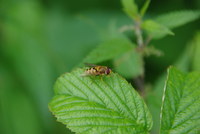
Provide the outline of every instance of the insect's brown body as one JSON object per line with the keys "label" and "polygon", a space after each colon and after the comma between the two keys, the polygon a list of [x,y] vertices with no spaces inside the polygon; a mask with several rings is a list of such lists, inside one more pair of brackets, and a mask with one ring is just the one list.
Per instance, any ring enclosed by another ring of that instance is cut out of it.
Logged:
{"label": "insect's brown body", "polygon": [[107,75],[111,73],[112,72],[111,69],[106,66],[96,66],[92,67],[86,70],[85,72],[85,76],[92,75],[96,75],[94,76],[99,75]]}

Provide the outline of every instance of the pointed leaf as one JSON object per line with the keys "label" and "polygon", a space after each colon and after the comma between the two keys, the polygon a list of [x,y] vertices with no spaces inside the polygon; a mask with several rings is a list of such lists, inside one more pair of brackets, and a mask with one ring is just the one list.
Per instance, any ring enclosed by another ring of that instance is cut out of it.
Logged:
{"label": "pointed leaf", "polygon": [[[152,130],[153,133],[157,134],[159,132],[160,126],[160,115],[162,102],[162,98],[165,82],[166,81],[167,73],[163,73],[156,81],[156,82],[152,88],[153,89],[152,91],[148,93],[147,98],[147,104],[149,109],[152,114],[153,119],[154,123]],[[187,47],[186,47],[185,51],[184,51],[175,63],[174,66],[175,66],[182,71],[187,72],[189,72],[188,71],[190,67],[189,67],[191,60],[191,45]]]}
{"label": "pointed leaf", "polygon": [[151,1],[150,0],[146,0],[146,1],[143,6],[140,12],[141,16],[145,16],[144,15],[146,12],[148,8]]}
{"label": "pointed leaf", "polygon": [[164,14],[155,18],[155,21],[170,28],[174,28],[184,25],[197,19],[200,17],[200,11],[184,10],[186,11],[175,11],[170,13]]}
{"label": "pointed leaf", "polygon": [[160,38],[161,38],[167,35],[174,35],[174,34],[171,30],[164,26],[152,20],[147,20],[143,22],[142,27],[147,33],[148,35],[152,37],[157,39]]}
{"label": "pointed leaf", "polygon": [[112,73],[108,76],[97,76],[79,77],[85,71],[82,69],[77,69],[71,73],[67,73],[61,76],[57,81],[55,85],[55,92],[56,94],[49,105],[50,110],[51,110],[58,120],[64,124],[73,131],[77,133],[92,134],[97,134],[101,133],[110,134],[136,134],[140,133],[145,134],[151,129],[152,125],[152,121],[151,116],[144,102],[139,95],[128,82],[117,74]]}
{"label": "pointed leaf", "polygon": [[161,113],[161,126],[160,133],[163,134],[185,134],[196,133],[198,128],[199,128],[200,122],[200,73],[195,73],[197,72],[186,74],[179,71],[175,68],[171,67],[169,70],[168,74],[168,78],[165,87],[163,102]]}
{"label": "pointed leaf", "polygon": [[[149,108],[153,118],[154,124],[152,130],[153,133],[158,133],[160,128],[160,116],[161,108],[160,108],[162,104],[162,97],[164,89],[165,81],[166,81],[167,73],[164,73],[157,79],[153,87],[152,86],[152,91],[148,93],[147,97],[147,101],[148,107]],[[191,45],[189,45],[184,51],[175,63],[174,66],[181,70],[181,71],[188,72],[188,71],[190,67],[189,67],[191,60]]]}
{"label": "pointed leaf", "polygon": [[134,19],[137,17],[138,11],[138,7],[135,2],[135,0],[122,0],[123,9],[127,14],[129,16]]}

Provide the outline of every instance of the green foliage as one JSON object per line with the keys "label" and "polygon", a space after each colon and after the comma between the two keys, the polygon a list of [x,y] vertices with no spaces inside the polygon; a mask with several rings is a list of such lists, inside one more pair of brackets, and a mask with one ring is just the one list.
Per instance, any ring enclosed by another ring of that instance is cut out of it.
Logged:
{"label": "green foliage", "polygon": [[143,63],[141,54],[138,52],[137,51],[135,45],[131,43],[128,39],[123,37],[124,38],[117,38],[106,41],[98,46],[92,51],[91,51],[83,61],[82,63],[90,63],[95,64],[110,60],[113,60],[114,68],[115,66],[114,70],[119,73],[123,76],[127,78],[137,77],[143,73]]}
{"label": "green foliage", "polygon": [[176,11],[169,13],[161,15],[156,18],[155,17],[155,21],[170,28],[170,29],[182,26],[183,25],[193,21],[199,18],[200,16],[200,11],[184,10],[182,11]]}
{"label": "green foliage", "polygon": [[50,108],[59,121],[67,125],[68,128],[75,132],[80,133],[94,134],[95,133],[109,133],[113,134],[120,133],[133,134],[144,133],[148,133],[152,126],[152,121],[151,116],[146,106],[141,98],[138,94],[128,82],[122,78],[117,74],[113,73],[108,76],[102,76],[80,77],[80,75],[85,71],[82,69],[77,69],[71,73],[67,73],[61,76],[57,81],[55,85],[55,96],[49,105]]}
{"label": "green foliage", "polygon": [[138,16],[138,7],[135,2],[135,0],[120,0],[122,1],[123,9],[126,13],[127,15],[134,19],[136,19]]}
{"label": "green foliage", "polygon": [[[152,121],[149,113],[143,101],[132,87],[122,78],[115,73],[108,76],[102,76],[80,77],[79,73],[83,73],[84,69],[79,69],[71,73],[66,74],[59,78],[58,83],[62,79],[64,86],[69,87],[73,94],[68,99],[66,94],[56,94],[51,104],[55,105],[54,109],[58,110],[63,109],[67,113],[56,114],[60,120],[64,114],[68,115],[62,119],[63,122],[69,119],[73,118],[73,122],[69,122],[67,125],[75,123],[87,124],[92,122],[97,123],[106,123],[110,122],[117,125],[112,129],[106,133],[150,133],[157,134],[160,120],[160,111],[164,84],[166,77],[165,71],[166,67],[174,63],[178,68],[187,72],[194,70],[199,71],[199,32],[187,48],[185,45],[199,28],[198,22],[176,30],[176,36],[169,37],[151,42],[157,35],[159,27],[176,28],[199,18],[199,0],[190,0],[188,7],[188,2],[169,0],[164,2],[165,6],[162,7],[162,1],[152,2],[149,9],[150,0],[122,0],[123,8],[129,18],[122,12],[118,2],[113,0],[109,1],[101,0],[96,1],[92,0],[80,1],[78,5],[76,1],[71,0],[61,1],[53,1],[19,0],[15,2],[7,0],[0,0],[0,7],[0,48],[0,134],[39,134],[43,133],[52,134],[69,134],[73,133],[62,124],[55,121],[47,106],[48,102],[53,95],[52,85],[57,77],[64,72],[68,72],[81,62],[85,58],[85,62],[106,65],[112,67],[113,72],[118,72],[130,82],[135,87],[140,87],[136,81],[138,76],[143,76],[144,80],[144,98],[153,117],[154,124],[151,130]],[[146,19],[150,19],[159,25],[159,26],[149,31],[141,28]],[[73,84],[77,87],[84,87],[89,99],[78,98],[74,95],[80,95],[83,93],[72,86]],[[110,123],[105,126],[95,126],[90,132],[96,134],[108,128],[111,128]],[[161,11],[171,11],[172,8],[179,9],[189,8],[191,5],[193,9],[172,12],[158,16]],[[56,105],[57,98],[60,102],[58,103],[74,102],[76,106],[71,104],[63,107]],[[104,118],[94,122],[97,120],[84,119],[88,116],[95,116],[100,114],[97,118]],[[102,101],[106,105],[100,105],[95,103],[103,96]],[[69,111],[73,108],[77,108],[86,109],[86,111]],[[185,110],[191,109],[191,113],[195,111],[194,104],[193,104]],[[160,55],[162,50],[165,54],[159,57],[151,57],[148,55]],[[178,120],[186,120],[185,112]],[[155,18],[149,18],[152,12],[159,17]],[[122,33],[125,35],[121,37],[120,28],[124,28],[121,31],[130,30]],[[194,100],[196,95],[192,96],[187,102]],[[85,87],[95,86],[95,88],[90,90]],[[135,46],[141,41],[142,47]],[[102,113],[94,110],[101,110],[106,110]],[[86,128],[78,126],[78,130]],[[134,120],[132,115],[139,117]],[[79,82],[89,82],[84,85]],[[128,126],[123,126],[119,123],[123,123]],[[67,77],[68,83],[63,79]],[[114,91],[109,88],[114,86]],[[97,97],[89,93],[95,93]],[[95,108],[90,112],[89,108]],[[133,111],[127,111],[128,107]],[[137,88],[138,93],[142,91]],[[126,93],[124,98],[122,92]],[[182,105],[184,100],[178,104]],[[189,123],[185,128],[194,122]],[[168,34],[164,28],[166,33],[162,37]],[[80,81],[75,79],[75,75]],[[195,78],[191,75],[191,80]],[[81,100],[83,105],[79,105]],[[145,119],[146,114],[149,118]],[[82,120],[77,119],[81,116]],[[171,105],[172,108],[177,105]],[[189,121],[195,118],[191,117]],[[146,9],[150,10],[149,14]],[[173,98],[177,96],[169,96]]]}
{"label": "green foliage", "polygon": [[[167,75],[167,73],[164,73],[158,78],[152,88],[152,91],[149,92],[147,98],[147,104],[149,109],[152,114],[153,119],[154,123],[152,130],[152,133],[154,134],[158,133],[158,132],[160,128],[160,115],[161,109],[162,99],[164,88],[165,83]],[[192,47],[194,47],[189,44],[187,48],[184,51],[175,63],[174,66],[181,70],[181,71],[188,72],[190,67],[190,65],[189,67],[192,58],[191,49]]]}
{"label": "green foliage", "polygon": [[145,20],[142,25],[142,27],[147,33],[147,34],[153,38],[161,38],[167,35],[174,35],[174,33],[169,29],[163,25],[160,24],[152,20]]}
{"label": "green foliage", "polygon": [[128,39],[124,38],[114,38],[116,39],[112,39],[104,42],[98,46],[97,47],[97,48],[90,52],[87,56],[83,61],[83,63],[99,63],[105,61],[110,60],[118,56],[119,56],[119,55],[131,50],[132,48],[133,50],[133,46],[132,44]]}
{"label": "green foliage", "polygon": [[134,78],[138,76],[143,74],[144,69],[143,68],[143,61],[141,56],[135,49],[135,48],[121,55],[114,60],[114,64],[115,68],[114,70],[123,76],[127,78]]}
{"label": "green foliage", "polygon": [[151,1],[150,0],[146,0],[146,1],[140,11],[140,15],[143,16],[144,16],[148,8]]}
{"label": "green foliage", "polygon": [[193,72],[193,73],[186,74],[179,71],[175,68],[170,67],[172,68],[169,69],[167,81],[165,87],[163,102],[161,113],[161,126],[160,133],[164,134],[168,134],[181,133],[181,134],[196,133],[199,128],[200,122],[200,73]]}

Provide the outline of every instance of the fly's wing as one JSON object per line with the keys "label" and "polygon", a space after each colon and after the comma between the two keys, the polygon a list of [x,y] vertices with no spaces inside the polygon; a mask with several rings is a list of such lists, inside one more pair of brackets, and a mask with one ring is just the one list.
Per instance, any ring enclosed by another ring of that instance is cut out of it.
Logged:
{"label": "fly's wing", "polygon": [[[95,67],[100,66],[102,65],[98,65],[87,63],[83,63],[87,66],[90,67]],[[105,67],[107,66],[103,66],[101,67]],[[116,69],[112,69],[112,71],[114,70]],[[110,68],[109,66],[108,68]]]}
{"label": "fly's wing", "polygon": [[91,67],[95,67],[99,65],[97,65],[88,63],[84,63],[86,66]]}

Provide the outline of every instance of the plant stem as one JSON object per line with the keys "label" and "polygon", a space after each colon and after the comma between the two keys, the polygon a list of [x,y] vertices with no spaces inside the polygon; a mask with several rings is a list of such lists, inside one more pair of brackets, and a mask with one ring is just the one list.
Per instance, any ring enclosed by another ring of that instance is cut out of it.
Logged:
{"label": "plant stem", "polygon": [[148,45],[152,38],[151,36],[148,36],[145,40],[144,42],[142,31],[141,24],[142,24],[142,20],[139,16],[136,20],[135,18],[135,33],[137,41],[138,48],[138,52],[142,54],[141,55],[143,62],[143,70],[144,70],[142,74],[133,80],[135,85],[136,85],[136,87],[139,91],[142,97],[144,98],[146,96],[145,89],[145,74],[144,55],[143,55],[145,47]]}
{"label": "plant stem", "polygon": [[140,19],[136,21],[135,24],[135,32],[137,39],[137,43],[139,47],[143,47],[144,45],[143,41],[144,43],[141,29],[141,23]]}
{"label": "plant stem", "polygon": [[[141,19],[137,19],[139,20],[135,20],[135,32],[137,40],[137,42],[139,49],[137,50],[143,51],[143,49],[146,45],[146,41],[144,45],[143,35],[142,37],[141,23]],[[136,86],[136,87],[140,92],[141,96],[143,96],[144,98],[145,94],[145,76],[143,71],[143,74],[142,74],[136,78],[135,77],[134,82]],[[144,63],[144,59],[142,55],[142,57]],[[144,66],[143,64],[143,68],[144,70]]]}

